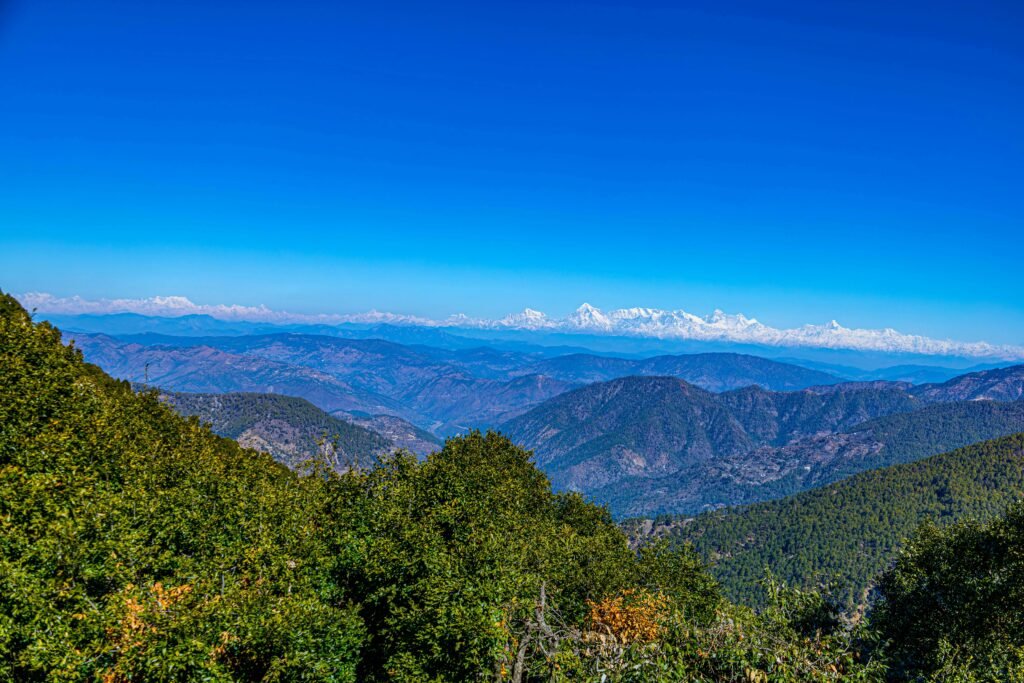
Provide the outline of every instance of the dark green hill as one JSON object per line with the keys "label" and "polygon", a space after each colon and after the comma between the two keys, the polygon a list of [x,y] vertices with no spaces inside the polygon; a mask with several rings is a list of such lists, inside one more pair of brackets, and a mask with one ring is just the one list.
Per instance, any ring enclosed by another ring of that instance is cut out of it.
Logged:
{"label": "dark green hill", "polygon": [[312,455],[320,453],[338,469],[343,469],[369,457],[379,455],[391,449],[393,443],[377,433],[329,415],[304,399],[276,394],[250,393],[203,394],[178,392],[162,394],[160,398],[182,415],[194,415],[210,426],[215,433],[238,441],[242,446],[267,452],[280,462],[295,467]]}
{"label": "dark green hill", "polygon": [[874,576],[891,562],[902,542],[925,520],[941,524],[970,517],[986,518],[1004,511],[1008,505],[1024,496],[1024,433],[987,441],[915,462],[861,473],[826,487],[811,490],[780,500],[703,514],[688,522],[672,524],[667,533],[677,539],[691,541],[713,564],[713,572],[733,598],[756,603],[761,595],[757,585],[767,567],[780,578],[802,585],[834,580],[847,604],[862,602]]}

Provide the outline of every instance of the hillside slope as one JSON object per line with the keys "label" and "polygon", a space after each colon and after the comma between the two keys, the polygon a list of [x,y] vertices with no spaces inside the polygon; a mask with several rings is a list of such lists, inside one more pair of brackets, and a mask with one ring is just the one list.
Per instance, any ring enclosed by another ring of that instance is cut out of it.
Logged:
{"label": "hillside slope", "polygon": [[194,415],[210,426],[215,433],[235,440],[243,446],[267,452],[280,462],[293,467],[318,454],[324,456],[337,469],[343,469],[358,463],[368,464],[374,457],[392,449],[392,442],[378,433],[329,415],[304,399],[274,394],[244,393],[209,394],[179,393],[163,393],[160,398],[182,415]]}
{"label": "hillside slope", "polygon": [[[547,472],[556,486],[579,490],[611,505],[617,513],[635,514],[663,511],[689,511],[738,501],[723,495],[723,489],[707,485],[723,458],[757,458],[757,448],[782,445],[798,438],[850,427],[877,416],[916,409],[920,403],[899,389],[856,386],[825,391],[771,392],[754,386],[717,395],[671,377],[629,377],[589,385],[556,397],[505,423],[501,429],[514,440],[535,451],[538,464]],[[665,495],[664,489],[645,489],[653,481],[676,482],[676,488],[696,487],[686,496]]]}
{"label": "hillside slope", "polygon": [[618,515],[693,514],[713,507],[741,505],[776,498],[833,482],[864,470],[904,462],[1024,430],[1024,401],[996,402],[980,398],[988,395],[1012,396],[1017,382],[1024,380],[1024,366],[969,374],[938,386],[881,381],[850,382],[786,392],[767,391],[755,385],[714,395],[678,379],[663,377],[629,377],[589,385],[548,400],[501,426],[513,439],[534,451],[538,461],[556,485],[582,492],[609,506]]}
{"label": "hillside slope", "polygon": [[347,422],[363,427],[376,433],[387,439],[397,448],[403,449],[420,456],[424,456],[439,450],[443,444],[442,440],[428,432],[399,417],[388,415],[378,415],[372,416],[360,413],[347,413],[340,411],[332,414]]}
{"label": "hillside slope", "polygon": [[861,602],[875,575],[889,564],[903,540],[911,535],[920,523],[928,519],[941,524],[970,517],[986,518],[1003,512],[1009,504],[1024,496],[1024,433],[983,442],[915,462],[864,472],[836,483],[776,501],[706,513],[686,522],[672,525],[665,531],[675,539],[689,541],[713,564],[713,571],[731,597],[756,602],[761,594],[757,586],[767,566],[777,577],[802,585],[834,580],[847,603]]}

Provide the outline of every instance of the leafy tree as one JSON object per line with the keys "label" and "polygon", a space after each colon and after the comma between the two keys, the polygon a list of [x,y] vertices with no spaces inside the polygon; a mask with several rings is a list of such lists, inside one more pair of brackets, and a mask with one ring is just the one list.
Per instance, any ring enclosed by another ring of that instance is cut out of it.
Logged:
{"label": "leafy tree", "polygon": [[932,523],[925,524],[901,554],[893,567],[882,575],[879,584],[881,599],[873,617],[874,626],[893,664],[893,677],[905,680],[926,679],[984,681],[1024,681],[1024,502],[1012,506],[1006,515],[986,523],[970,520],[942,528]]}
{"label": "leafy tree", "polygon": [[324,518],[310,519],[306,512],[319,487],[318,479],[299,477],[263,455],[216,436],[196,421],[179,418],[150,394],[135,395],[128,384],[114,381],[84,363],[75,348],[61,345],[59,332],[45,323],[36,325],[9,297],[4,297],[0,322],[0,680],[12,681],[355,680],[355,665],[364,632],[360,618],[326,573]]}

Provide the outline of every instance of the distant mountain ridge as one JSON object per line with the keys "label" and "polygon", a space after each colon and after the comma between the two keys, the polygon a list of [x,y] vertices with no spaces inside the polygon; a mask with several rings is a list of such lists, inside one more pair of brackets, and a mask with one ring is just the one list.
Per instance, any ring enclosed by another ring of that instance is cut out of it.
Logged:
{"label": "distant mountain ridge", "polygon": [[944,382],[922,385],[912,390],[915,396],[930,401],[969,400],[983,400],[1013,401],[1024,398],[1024,366],[1019,365],[964,374]]}
{"label": "distant mountain ridge", "polygon": [[852,381],[871,381],[878,380],[900,382],[905,382],[913,384],[940,383],[961,375],[1013,365],[1009,362],[975,364],[958,368],[932,365],[914,364],[901,364],[870,369],[863,369],[846,365],[839,365],[802,359],[779,357],[777,361],[795,364],[839,376]]}
{"label": "distant mountain ridge", "polygon": [[90,361],[116,377],[169,390],[199,393],[226,393],[233,392],[276,393],[305,398],[325,411],[344,410],[359,410],[372,414],[397,412],[401,408],[395,401],[371,391],[356,387],[329,374],[311,368],[251,355],[234,353],[210,346],[180,347],[145,346],[137,344],[126,344],[106,335],[68,335]]}
{"label": "distant mountain ridge", "polygon": [[28,309],[39,308],[53,318],[56,324],[72,329],[68,315],[102,312],[124,315],[129,310],[180,316],[202,312],[231,323],[257,324],[261,323],[321,325],[392,323],[402,325],[460,330],[511,330],[539,332],[581,333],[630,337],[749,344],[781,348],[847,349],[893,353],[1015,360],[1024,360],[1024,346],[943,340],[899,332],[893,329],[853,329],[844,327],[834,320],[822,325],[809,324],[789,329],[774,328],[741,314],[727,314],[718,309],[706,316],[698,316],[681,309],[671,310],[637,307],[605,311],[586,303],[564,318],[553,318],[531,308],[497,319],[474,318],[460,314],[441,320],[373,311],[355,315],[307,315],[273,311],[264,307],[221,306],[201,306],[179,296],[134,300],[91,302],[78,298],[64,299],[44,293],[24,293],[19,298]]}
{"label": "distant mountain ridge", "polygon": [[293,333],[255,334],[236,336],[175,337],[163,335],[131,335],[123,339],[103,335],[80,333],[69,335],[91,361],[118,377],[178,391],[199,392],[273,392],[303,397],[328,412],[397,416],[440,436],[501,424],[545,400],[579,386],[578,376],[628,373],[676,373],[711,389],[720,390],[756,384],[784,390],[840,380],[828,374],[743,354],[702,354],[691,356],[665,356],[636,360],[577,353],[547,360],[542,354],[488,348],[448,349],[404,345],[378,339],[357,339]]}
{"label": "distant mountain ridge", "polygon": [[844,381],[835,375],[751,355],[731,353],[703,353],[680,355],[664,355],[638,360],[582,354],[565,355],[539,361],[528,367],[527,371],[578,383],[589,383],[629,376],[665,376],[679,378],[710,391],[726,391],[744,386],[755,385],[779,391],[802,389],[810,386],[837,383]]}
{"label": "distant mountain ridge", "polygon": [[[187,338],[168,339],[162,336],[154,346],[121,341],[105,335],[77,334],[69,335],[87,357],[117,377],[177,391],[200,392],[242,391],[285,394],[305,398],[326,411],[397,416],[436,434],[448,435],[501,422],[539,402],[574,386],[547,378],[516,377],[505,380],[480,377],[457,364],[437,360],[430,354],[392,342],[286,333],[282,334]],[[533,360],[534,356],[520,354],[522,364]]]}
{"label": "distant mountain ridge", "polygon": [[[575,489],[621,503],[615,490],[626,482],[681,476],[699,477],[721,458],[751,453],[761,446],[776,446],[805,435],[847,428],[871,418],[917,408],[921,403],[898,389],[859,389],[821,393],[811,391],[771,392],[755,386],[715,395],[674,377],[629,377],[588,385],[545,402],[501,426],[512,439],[535,451],[538,463],[558,486]],[[642,505],[661,506],[659,496],[639,496]],[[694,508],[731,501],[698,499]],[[640,511],[613,504],[613,511],[636,513]]]}

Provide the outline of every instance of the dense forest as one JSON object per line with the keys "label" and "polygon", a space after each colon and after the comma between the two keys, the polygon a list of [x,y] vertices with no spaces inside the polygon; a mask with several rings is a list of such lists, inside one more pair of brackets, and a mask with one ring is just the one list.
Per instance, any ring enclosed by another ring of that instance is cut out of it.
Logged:
{"label": "dense forest", "polygon": [[[836,483],[779,500],[703,514],[687,521],[659,520],[667,536],[692,543],[714,566],[714,572],[731,598],[754,604],[763,599],[759,584],[767,566],[781,579],[799,585],[830,585],[847,606],[863,603],[876,575],[895,557],[898,546],[925,520],[941,524],[961,519],[986,519],[1005,511],[1008,505],[1024,497],[1024,434],[1015,434],[910,463],[865,472]],[[884,419],[893,429],[906,424],[904,415]],[[982,413],[1004,410],[1004,406],[983,404],[978,407]],[[943,429],[933,431],[941,439]]]}
{"label": "dense forest", "polygon": [[0,295],[0,676],[2,681],[628,681],[875,681],[947,675],[947,680],[1020,680],[1024,652],[1020,624],[1024,578],[1020,548],[1024,510],[995,523],[926,531],[881,581],[878,626],[847,628],[830,602],[816,592],[793,589],[768,579],[766,607],[759,613],[728,603],[691,547],[654,543],[634,551],[607,511],[571,493],[557,494],[526,452],[497,434],[469,433],[421,461],[403,452],[383,457],[370,467],[338,473],[321,459],[300,474],[211,431],[197,419],[178,416],[151,391],[139,394],[90,365],[48,323],[35,324],[13,299]]}

